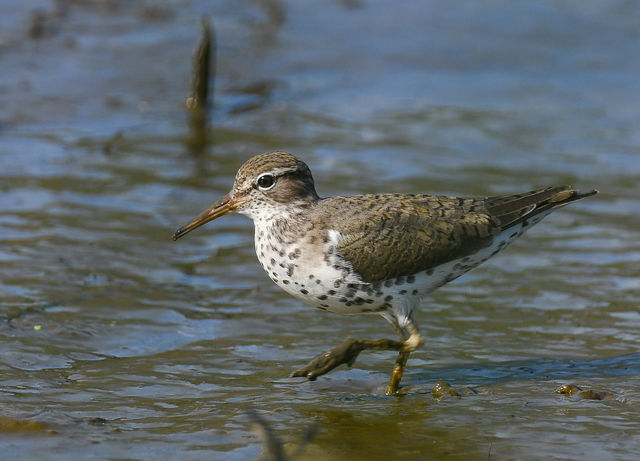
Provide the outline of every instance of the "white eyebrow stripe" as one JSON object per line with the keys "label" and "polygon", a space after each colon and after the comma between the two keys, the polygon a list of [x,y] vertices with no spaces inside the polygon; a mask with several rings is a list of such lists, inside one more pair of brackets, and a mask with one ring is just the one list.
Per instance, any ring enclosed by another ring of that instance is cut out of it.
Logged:
{"label": "white eyebrow stripe", "polygon": [[298,169],[297,167],[291,168],[293,167],[279,167],[281,168],[276,168],[270,171],[271,174],[275,176],[280,176],[287,173],[291,173],[297,171]]}

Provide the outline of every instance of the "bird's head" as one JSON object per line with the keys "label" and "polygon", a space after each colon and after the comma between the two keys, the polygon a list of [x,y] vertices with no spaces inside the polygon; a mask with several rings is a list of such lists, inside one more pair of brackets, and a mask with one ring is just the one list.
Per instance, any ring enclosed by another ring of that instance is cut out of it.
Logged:
{"label": "bird's head", "polygon": [[243,164],[237,172],[233,186],[230,192],[183,226],[176,230],[172,238],[176,240],[196,228],[212,220],[231,212],[238,212],[247,216],[254,220],[269,219],[275,216],[285,214],[293,208],[313,202],[318,199],[310,169],[304,162],[292,155],[284,152],[272,152],[254,156]]}

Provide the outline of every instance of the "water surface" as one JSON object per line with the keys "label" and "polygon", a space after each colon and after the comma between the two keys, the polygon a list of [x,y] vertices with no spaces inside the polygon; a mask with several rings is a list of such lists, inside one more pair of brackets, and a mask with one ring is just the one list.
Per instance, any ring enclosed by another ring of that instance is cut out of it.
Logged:
{"label": "water surface", "polygon": [[[40,2],[0,4],[0,296],[0,417],[0,444],[6,457],[30,459],[254,459],[264,447],[246,411],[257,410],[288,449],[294,449],[310,426],[319,429],[301,459],[628,459],[640,450],[640,264],[639,228],[640,124],[640,18],[633,2],[457,2],[455,7],[436,2],[334,1],[205,2],[168,0],[164,2]],[[556,183],[600,189],[601,194],[557,211],[499,256],[424,300],[417,317],[427,344],[411,356],[401,398],[382,397],[394,359],[393,353],[363,353],[352,370],[340,369],[312,383],[286,377],[290,372],[347,337],[394,337],[386,322],[374,316],[347,317],[315,310],[291,298],[270,282],[255,259],[251,222],[242,216],[227,216],[175,243],[169,239],[173,230],[228,191],[237,168],[252,154],[275,149],[297,153],[312,167],[321,196],[380,191],[481,195],[517,192]],[[211,144],[201,151],[193,150],[183,101],[188,92],[191,53],[204,15],[216,25],[218,52]],[[563,384],[575,384],[601,400],[553,393]],[[436,382],[447,381],[461,396],[433,397]]]}

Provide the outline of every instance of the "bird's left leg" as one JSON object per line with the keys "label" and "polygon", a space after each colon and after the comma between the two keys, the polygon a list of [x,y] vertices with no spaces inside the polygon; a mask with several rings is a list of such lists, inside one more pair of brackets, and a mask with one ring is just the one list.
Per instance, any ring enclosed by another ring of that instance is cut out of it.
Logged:
{"label": "bird's left leg", "polygon": [[405,369],[410,353],[418,348],[424,342],[417,328],[411,319],[407,319],[406,325],[400,326],[395,316],[392,318],[385,316],[392,324],[403,341],[404,347],[399,353],[395,363],[388,387],[385,393],[387,395],[396,395],[398,391],[399,385]]}
{"label": "bird's left leg", "polygon": [[410,353],[418,348],[423,342],[421,337],[412,320],[404,317],[402,327],[394,314],[382,315],[394,326],[400,337],[401,341],[385,339],[373,340],[366,340],[349,338],[339,345],[318,357],[302,368],[291,373],[290,377],[305,377],[312,381],[342,364],[352,365],[361,351],[365,350],[394,350],[399,352],[389,386],[386,391],[386,395],[393,395],[397,393],[399,383],[401,379]]}

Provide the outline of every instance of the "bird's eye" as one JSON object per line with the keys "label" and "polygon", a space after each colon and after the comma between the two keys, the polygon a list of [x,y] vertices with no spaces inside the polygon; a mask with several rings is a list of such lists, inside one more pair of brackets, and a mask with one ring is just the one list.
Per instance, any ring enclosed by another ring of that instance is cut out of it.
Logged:
{"label": "bird's eye", "polygon": [[262,190],[267,190],[273,187],[275,183],[275,179],[273,175],[269,174],[263,174],[257,179],[257,183],[258,187]]}

